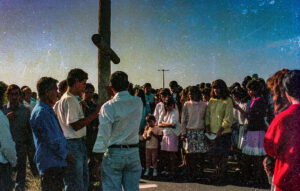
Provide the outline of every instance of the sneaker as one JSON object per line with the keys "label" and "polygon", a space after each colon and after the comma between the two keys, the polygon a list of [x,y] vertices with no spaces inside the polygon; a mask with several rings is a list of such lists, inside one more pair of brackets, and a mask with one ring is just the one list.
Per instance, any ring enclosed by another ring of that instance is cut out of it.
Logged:
{"label": "sneaker", "polygon": [[168,175],[168,172],[166,171],[162,171],[161,174],[164,175]]}
{"label": "sneaker", "polygon": [[144,176],[148,176],[149,174],[149,169],[146,169],[144,175]]}
{"label": "sneaker", "polygon": [[157,175],[157,169],[153,169],[153,177],[156,177]]}

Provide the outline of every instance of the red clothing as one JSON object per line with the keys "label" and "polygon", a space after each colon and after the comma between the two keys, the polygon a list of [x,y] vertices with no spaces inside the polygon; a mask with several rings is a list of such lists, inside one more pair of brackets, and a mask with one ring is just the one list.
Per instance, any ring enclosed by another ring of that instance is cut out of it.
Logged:
{"label": "red clothing", "polygon": [[276,117],[271,124],[265,136],[264,143],[264,147],[267,154],[271,156],[276,158],[276,162],[274,172],[274,183],[276,186],[277,191],[283,190],[286,191],[296,191],[300,190],[300,104],[293,104],[289,108],[278,115]]}

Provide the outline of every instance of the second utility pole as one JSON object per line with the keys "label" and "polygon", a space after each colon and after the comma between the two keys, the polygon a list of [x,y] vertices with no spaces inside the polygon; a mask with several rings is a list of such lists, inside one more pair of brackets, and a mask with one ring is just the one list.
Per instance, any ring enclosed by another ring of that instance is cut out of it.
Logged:
{"label": "second utility pole", "polygon": [[165,80],[164,73],[165,71],[169,71],[170,70],[160,69],[157,71],[162,71],[163,75],[163,88],[165,88]]}

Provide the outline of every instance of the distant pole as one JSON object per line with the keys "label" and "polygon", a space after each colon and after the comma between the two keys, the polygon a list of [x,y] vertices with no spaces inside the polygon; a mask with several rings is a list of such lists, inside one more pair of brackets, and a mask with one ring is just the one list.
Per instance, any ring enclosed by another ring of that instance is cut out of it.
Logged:
{"label": "distant pole", "polygon": [[160,69],[157,71],[161,71],[163,74],[163,88],[165,88],[165,76],[164,75],[165,71],[169,71],[170,70]]}

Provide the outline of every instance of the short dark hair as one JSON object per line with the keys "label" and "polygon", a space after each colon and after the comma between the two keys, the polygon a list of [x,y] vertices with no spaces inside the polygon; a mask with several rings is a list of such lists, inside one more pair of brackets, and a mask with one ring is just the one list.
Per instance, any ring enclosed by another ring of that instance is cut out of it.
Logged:
{"label": "short dark hair", "polygon": [[169,83],[169,87],[177,87],[178,85],[177,81],[172,81]]}
{"label": "short dark hair", "polygon": [[166,88],[162,88],[161,90],[160,88],[159,94],[162,95],[167,96],[171,96],[171,92],[170,89]]}
{"label": "short dark hair", "polygon": [[197,86],[191,86],[189,89],[189,93],[190,93],[192,101],[199,101],[201,98],[201,92]]}
{"label": "short dark hair", "polygon": [[8,95],[12,92],[11,91],[16,89],[19,90],[19,94],[21,95],[21,90],[19,86],[15,84],[12,84],[8,86],[5,93],[5,94],[8,99]]}
{"label": "short dark hair", "polygon": [[147,121],[145,122],[156,121],[156,119],[154,115],[150,114],[148,114],[145,119]]}
{"label": "short dark hair", "polygon": [[165,110],[168,106],[175,105],[175,102],[172,96],[167,97],[169,98],[164,102],[164,104]]}
{"label": "short dark hair", "polygon": [[261,95],[261,87],[260,83],[256,80],[253,80],[249,81],[246,87],[248,89],[256,92],[256,95]]}
{"label": "short dark hair", "polygon": [[148,87],[152,88],[151,84],[149,83],[145,83],[143,87],[143,88],[147,88]]}
{"label": "short dark hair", "polygon": [[129,85],[128,76],[125,72],[121,71],[117,71],[112,74],[111,73],[110,80],[110,84],[114,89],[114,90],[118,92],[128,90]]}
{"label": "short dark hair", "polygon": [[218,96],[222,99],[227,99],[225,98],[229,97],[229,92],[228,88],[226,84],[222,79],[217,79],[219,80],[216,80],[212,82],[211,97],[213,98],[217,98],[217,97],[214,93],[213,89],[215,88],[219,88],[220,90],[220,96]]}
{"label": "short dark hair", "polygon": [[69,87],[71,87],[75,84],[76,80],[76,79],[80,82],[84,81],[82,80],[87,80],[88,78],[88,74],[81,69],[77,68],[70,70],[67,77],[67,83]]}
{"label": "short dark hair", "polygon": [[300,70],[291,70],[286,73],[283,79],[283,86],[288,95],[294,98],[299,99],[300,99]]}
{"label": "short dark hair", "polygon": [[44,96],[45,96],[45,94],[47,90],[51,90],[54,86],[54,84],[55,86],[58,82],[59,81],[51,77],[43,77],[39,79],[37,83],[37,87],[38,95],[40,98]]}
{"label": "short dark hair", "polygon": [[91,89],[92,91],[96,91],[95,90],[94,86],[90,83],[87,83],[85,89]]}
{"label": "short dark hair", "polygon": [[66,91],[67,87],[68,83],[67,85],[67,80],[62,80],[64,81],[59,82],[58,87],[59,91],[62,92]]}

